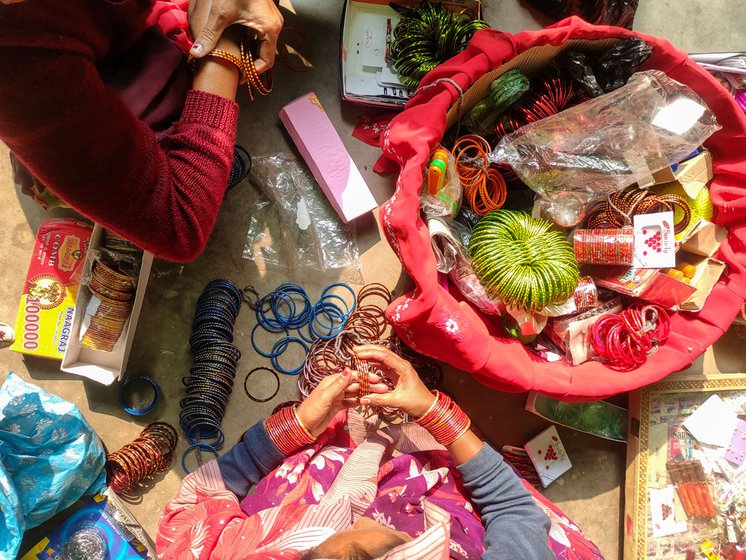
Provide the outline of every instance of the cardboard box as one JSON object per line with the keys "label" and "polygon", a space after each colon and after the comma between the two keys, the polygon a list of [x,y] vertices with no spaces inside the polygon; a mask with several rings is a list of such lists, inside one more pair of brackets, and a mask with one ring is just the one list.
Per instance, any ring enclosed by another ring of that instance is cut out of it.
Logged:
{"label": "cardboard box", "polygon": [[78,296],[79,283],[92,232],[92,225],[70,218],[53,218],[42,223],[39,229],[20,303],[15,326],[16,338],[10,349],[22,353],[52,359],[62,359],[71,337],[71,326]]}
{"label": "cardboard box", "polygon": [[701,310],[713,288],[726,268],[724,263],[712,258],[686,254],[680,252],[677,257],[678,262],[686,262],[695,266],[696,272],[688,285],[662,272],[655,274],[652,281],[639,297],[645,300],[669,309],[697,312]]}
{"label": "cardboard box", "polygon": [[588,40],[580,39],[571,39],[559,45],[546,45],[533,47],[514,57],[494,70],[486,73],[475,81],[464,94],[460,103],[454,103],[447,114],[446,130],[450,129],[480,101],[488,96],[490,85],[495,79],[511,69],[518,68],[530,78],[542,74],[552,62],[556,58],[566,51],[575,50],[586,52],[596,52],[603,51],[617,44],[621,40],[614,38]]}
{"label": "cardboard box", "polygon": [[720,246],[727,236],[727,230],[722,227],[705,220],[700,220],[698,224],[687,232],[687,236],[686,240],[682,242],[681,250],[691,254],[709,257],[713,256],[719,250]]}
{"label": "cardboard box", "polygon": [[712,159],[710,153],[705,149],[701,149],[700,153],[691,158],[673,166],[653,173],[654,185],[665,183],[676,182],[680,183],[687,195],[692,198],[696,198],[702,188],[705,188],[709,182],[713,178]]}
{"label": "cardboard box", "polygon": [[342,219],[346,223],[376,208],[377,204],[363,178],[322,106],[315,93],[311,92],[291,102],[282,109],[279,116],[299,150],[310,170],[331,204]]}
{"label": "cardboard box", "polygon": [[681,310],[695,312],[701,310],[713,288],[725,270],[725,263],[710,257],[704,257],[680,251],[677,254],[677,262],[686,262],[695,266],[697,270],[689,285],[655,269],[636,269],[632,268],[596,266],[586,269],[587,273],[591,275],[599,286],[653,303],[674,311]]}
{"label": "cardboard box", "polygon": [[[92,295],[86,285],[81,285],[72,325],[70,341],[62,361],[61,370],[70,373],[86,377],[107,386],[120,379],[125,370],[131,349],[153,261],[153,253],[144,252],[142,258],[132,311],[119,339],[112,352],[96,350],[80,343],[81,326],[86,313],[86,309]],[[90,243],[90,249],[83,269],[85,274],[90,274],[96,250],[102,249],[104,229],[97,224],[94,228]]]}
{"label": "cardboard box", "polygon": [[[609,440],[621,442],[626,442],[627,432],[627,410],[605,401],[565,403],[544,395],[531,391],[528,395],[525,406],[525,410],[553,423]],[[584,407],[593,404],[595,409],[587,413],[596,413],[599,406],[607,412],[609,421],[607,429],[602,432],[589,431],[586,427],[588,419],[583,419]],[[568,408],[568,416],[562,418],[554,412],[558,405]],[[578,422],[571,422],[567,418],[574,416],[577,411]]]}
{"label": "cardboard box", "polygon": [[[392,34],[400,18],[400,14],[390,6],[390,2],[379,0],[345,0],[342,15],[340,43],[340,93],[342,100],[362,105],[397,109],[403,107],[410,97],[410,93],[402,84],[391,63],[387,63],[388,45]],[[465,11],[473,17],[482,18],[482,8],[479,0],[434,0],[452,11]],[[393,3],[405,6],[416,6],[419,2],[408,0],[393,0]]]}

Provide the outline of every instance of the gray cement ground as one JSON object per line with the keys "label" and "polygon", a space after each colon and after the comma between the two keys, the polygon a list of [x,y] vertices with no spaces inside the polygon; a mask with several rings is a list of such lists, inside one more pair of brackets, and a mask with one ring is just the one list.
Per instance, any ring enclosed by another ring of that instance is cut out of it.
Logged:
{"label": "gray cement ground", "polygon": [[[194,262],[184,266],[155,261],[128,368],[129,374],[148,373],[159,382],[164,396],[155,412],[136,422],[117,406],[116,387],[105,387],[59,371],[59,363],[23,357],[6,350],[0,352],[0,383],[10,370],[77,405],[111,451],[132,440],[147,423],[157,420],[178,424],[178,403],[182,395],[181,379],[191,362],[187,343],[196,299],[207,281],[217,277],[230,278],[240,286],[252,284],[262,293],[287,280],[301,282],[311,294],[336,277],[298,270],[287,273],[261,270],[241,256],[255,198],[248,180],[227,195],[207,250]],[[313,65],[307,73],[293,73],[281,64],[275,70],[275,89],[271,96],[250,103],[242,90],[239,95],[242,107],[237,140],[254,155],[295,151],[276,116],[281,106],[311,89],[317,93],[380,205],[393,193],[394,177],[379,177],[371,171],[379,151],[357,141],[349,135],[361,110],[340,105],[337,87],[341,1],[284,0],[286,26],[304,30],[302,34],[294,34],[288,39]],[[560,428],[561,435],[575,467],[545,492],[587,532],[609,560],[620,558],[625,446]],[[743,50],[746,44],[746,17],[740,0],[640,0],[635,29],[666,38],[679,47],[690,52]],[[0,320],[13,323],[38,225],[49,216],[13,188],[6,149],[0,144],[0,207],[6,233],[0,240]],[[499,447],[506,443],[521,444],[547,426],[546,422],[522,410],[526,395],[503,394],[484,388],[463,372],[448,371],[446,384],[490,442]],[[227,442],[235,442],[243,430],[269,413],[275,404],[298,395],[294,378],[282,376],[280,393],[271,403],[255,404],[245,396],[240,385],[247,370],[266,363],[251,350],[248,336],[254,323],[245,305],[236,324],[237,343],[243,352],[236,385],[224,423]],[[411,285],[379,230],[376,216],[359,219],[357,229],[364,282],[380,281],[400,295]],[[174,495],[184,474],[178,464],[159,477],[131,509],[152,536],[165,502]],[[493,27],[510,32],[541,28],[549,22],[516,0],[484,0],[486,18]],[[694,372],[742,372],[746,363],[745,345],[729,333],[694,364]],[[185,446],[182,440],[177,451],[179,458]]]}

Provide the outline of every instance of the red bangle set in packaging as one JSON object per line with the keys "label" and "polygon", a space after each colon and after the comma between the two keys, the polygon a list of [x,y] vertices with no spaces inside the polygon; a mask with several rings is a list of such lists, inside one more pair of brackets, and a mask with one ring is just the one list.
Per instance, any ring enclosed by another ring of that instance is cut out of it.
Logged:
{"label": "red bangle set in packaging", "polygon": [[575,255],[579,264],[619,265],[632,265],[634,253],[634,228],[613,228],[611,229],[577,229],[573,234],[573,242]]}

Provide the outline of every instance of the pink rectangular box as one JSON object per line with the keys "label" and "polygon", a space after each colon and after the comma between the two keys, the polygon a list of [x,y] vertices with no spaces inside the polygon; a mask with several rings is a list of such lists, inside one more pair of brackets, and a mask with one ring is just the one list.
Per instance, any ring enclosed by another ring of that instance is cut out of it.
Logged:
{"label": "pink rectangular box", "polygon": [[334,127],[324,110],[315,93],[311,92],[287,104],[278,114],[311,171],[332,205],[342,219],[346,223],[374,209],[377,205],[366,183],[346,149]]}

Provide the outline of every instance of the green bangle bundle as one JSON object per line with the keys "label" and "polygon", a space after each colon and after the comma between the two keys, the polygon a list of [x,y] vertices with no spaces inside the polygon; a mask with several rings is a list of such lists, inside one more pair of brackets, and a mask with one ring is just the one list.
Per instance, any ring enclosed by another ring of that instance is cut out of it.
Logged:
{"label": "green bangle bundle", "polygon": [[563,301],[571,297],[579,281],[578,264],[571,245],[562,233],[552,229],[552,223],[546,220],[535,219],[524,213],[505,210],[497,210],[488,214],[477,223],[470,238],[469,250],[475,274],[491,296],[499,298],[507,305],[529,312],[535,312],[549,305]]}
{"label": "green bangle bundle", "polygon": [[410,8],[403,8],[393,3],[392,7],[402,12],[402,17],[394,31],[394,38],[391,45],[391,58],[403,84],[410,89],[416,88],[422,78],[435,67],[461,52],[477,30],[489,27],[484,21],[471,19],[465,12],[453,12],[425,1],[422,5]]}

